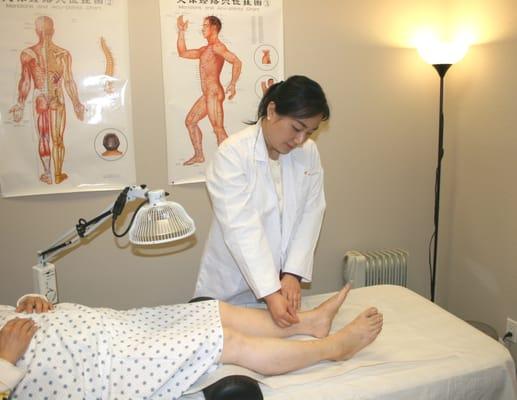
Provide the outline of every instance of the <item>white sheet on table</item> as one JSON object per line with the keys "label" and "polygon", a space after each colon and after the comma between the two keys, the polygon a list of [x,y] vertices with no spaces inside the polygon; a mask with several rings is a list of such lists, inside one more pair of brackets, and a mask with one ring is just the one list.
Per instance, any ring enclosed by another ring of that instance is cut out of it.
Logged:
{"label": "white sheet on table", "polygon": [[[507,350],[497,342],[441,308],[408,289],[396,286],[384,285],[352,290],[334,322],[333,331],[350,321],[367,306],[374,305],[384,314],[384,328],[377,340],[350,360],[340,363],[325,362],[296,372],[274,377],[265,377],[243,368],[229,365],[222,366],[212,373],[204,376],[186,392],[194,393],[225,376],[237,374],[250,376],[262,383],[261,388],[266,399],[270,400],[310,398],[314,400],[321,399],[373,399],[394,400],[415,399],[432,400],[457,399],[516,400],[517,394],[514,363]],[[303,308],[314,307],[330,295],[326,294],[306,297],[303,302]]]}

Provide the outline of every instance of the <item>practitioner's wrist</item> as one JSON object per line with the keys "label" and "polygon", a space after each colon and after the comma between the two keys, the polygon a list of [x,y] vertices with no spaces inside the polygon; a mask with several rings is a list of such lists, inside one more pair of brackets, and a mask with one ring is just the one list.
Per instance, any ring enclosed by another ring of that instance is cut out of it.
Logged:
{"label": "practitioner's wrist", "polygon": [[284,276],[288,275],[293,277],[297,279],[299,283],[300,281],[301,283],[302,277],[293,273],[289,272],[282,272],[281,275],[281,280]]}
{"label": "practitioner's wrist", "polygon": [[266,304],[270,305],[270,303],[274,301],[277,298],[282,296],[280,292],[280,290],[278,290],[268,295],[263,298],[266,303]]}

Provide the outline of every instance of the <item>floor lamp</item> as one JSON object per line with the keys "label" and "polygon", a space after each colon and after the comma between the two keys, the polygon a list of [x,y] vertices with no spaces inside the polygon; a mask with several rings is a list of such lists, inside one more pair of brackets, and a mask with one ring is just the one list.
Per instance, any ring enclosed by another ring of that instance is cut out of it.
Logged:
{"label": "floor lamp", "polygon": [[[429,64],[433,66],[439,75],[440,81],[439,110],[438,141],[438,148],[437,163],[435,179],[434,222],[434,228],[429,247],[430,283],[430,287],[431,301],[435,301],[438,241],[440,202],[441,168],[442,161],[444,154],[444,145],[443,141],[444,133],[444,115],[443,110],[444,88],[444,80],[446,73],[452,65],[456,63],[462,59],[468,50],[468,45],[456,42],[454,43],[441,43],[435,42],[423,44],[418,47],[418,51],[423,59]],[[432,246],[432,256],[431,253],[431,244]]]}

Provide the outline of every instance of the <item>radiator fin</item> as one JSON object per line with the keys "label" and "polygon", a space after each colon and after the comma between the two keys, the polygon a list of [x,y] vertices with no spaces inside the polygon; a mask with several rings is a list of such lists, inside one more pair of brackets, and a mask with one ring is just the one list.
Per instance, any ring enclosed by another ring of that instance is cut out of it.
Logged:
{"label": "radiator fin", "polygon": [[354,250],[346,252],[344,259],[344,277],[345,283],[353,280],[353,287],[359,287],[383,284],[392,284],[407,287],[407,278],[408,252],[401,249],[385,249],[383,250],[361,251]]}

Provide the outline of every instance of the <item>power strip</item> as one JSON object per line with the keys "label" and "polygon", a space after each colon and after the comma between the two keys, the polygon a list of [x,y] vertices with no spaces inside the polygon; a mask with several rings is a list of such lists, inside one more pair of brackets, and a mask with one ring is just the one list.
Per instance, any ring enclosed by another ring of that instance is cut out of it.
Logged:
{"label": "power strip", "polygon": [[33,266],[33,287],[35,292],[43,295],[47,298],[50,303],[56,304],[58,301],[57,283],[56,278],[55,266],[49,262],[44,265],[40,264]]}

